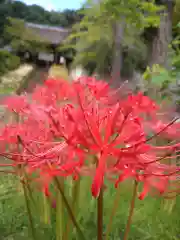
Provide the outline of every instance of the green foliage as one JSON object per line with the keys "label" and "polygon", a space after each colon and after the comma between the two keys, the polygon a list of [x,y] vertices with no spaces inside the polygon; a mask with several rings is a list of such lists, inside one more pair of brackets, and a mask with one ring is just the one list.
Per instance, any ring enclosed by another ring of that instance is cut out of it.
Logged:
{"label": "green foliage", "polygon": [[83,12],[84,16],[81,22],[75,25],[73,29],[74,30],[68,39],[67,42],[66,48],[72,47],[76,50],[77,54],[74,63],[76,65],[81,64],[85,67],[89,62],[93,62],[96,67],[96,71],[102,72],[108,69],[111,62],[112,57],[113,41],[114,32],[113,25],[115,21],[119,21],[120,25],[125,20],[125,26],[123,38],[121,40],[121,44],[126,52],[136,53],[141,56],[135,61],[131,59],[131,64],[137,64],[139,59],[144,59],[146,56],[146,47],[140,36],[145,27],[153,26],[157,27],[160,22],[160,18],[157,12],[162,9],[162,7],[156,6],[153,1],[147,3],[143,1],[135,0],[127,1],[109,0],[105,0],[107,1],[102,1],[98,4],[94,4],[89,1],[88,6]]}
{"label": "green foliage", "polygon": [[145,27],[154,26],[158,27],[160,22],[160,18],[156,13],[162,9],[162,6],[157,6],[154,1],[149,1],[131,0],[127,1],[109,0],[105,0],[107,1],[102,1],[101,6],[101,11],[102,11],[107,14],[114,20],[120,20],[125,17],[126,24],[129,25],[136,25],[137,29],[142,31]]}
{"label": "green foliage", "polygon": [[[99,23],[99,24],[95,21],[88,22],[88,18],[87,20],[87,24],[90,24],[86,26],[86,19],[84,19],[85,22],[82,21],[79,26],[74,26],[80,29],[75,32],[77,33],[72,34],[69,39],[70,41],[75,39],[78,38],[78,39],[77,43],[73,46],[72,46],[68,44],[64,47],[70,47],[68,46],[74,47],[78,54],[76,56],[74,63],[74,65],[78,65],[83,63],[83,66],[87,66],[90,62],[94,62],[97,67],[98,72],[99,71],[104,71],[104,65],[108,67],[108,63],[110,62],[111,56],[111,51],[113,43],[112,40],[112,33],[111,29],[109,25],[105,23]],[[82,28],[85,28],[88,27],[88,31],[81,31]]]}
{"label": "green foliage", "polygon": [[31,52],[35,52],[39,50],[42,50],[48,48],[45,46],[47,46],[46,42],[42,42],[39,36],[33,31],[29,29],[25,26],[25,22],[23,20],[11,18],[8,18],[8,23],[5,27],[4,33],[4,37],[6,40],[6,42],[9,42],[13,49],[16,51],[20,49],[21,51],[25,50],[29,50]]}
{"label": "green foliage", "polygon": [[[176,83],[180,76],[180,51],[179,47],[180,43],[180,36],[178,33],[174,38],[169,46],[169,52],[168,57],[169,65],[169,69],[165,69],[165,68],[161,66],[156,64],[151,67],[152,68],[148,67],[147,68],[143,75],[143,79],[145,80],[146,84],[146,88],[152,88],[156,89],[156,98],[158,95],[158,97],[161,101],[163,96],[163,98],[172,99],[174,96],[174,89],[172,92],[172,87],[174,87]],[[179,28],[178,23],[176,26],[177,30]]]}
{"label": "green foliage", "polygon": [[20,1],[7,1],[1,0],[0,5],[0,45],[3,45],[4,42],[5,44],[7,40],[8,39],[4,38],[4,28],[6,24],[7,26],[8,20],[9,16],[10,17],[14,19],[20,19],[29,22],[48,25],[67,27],[67,28],[71,27],[74,23],[78,22],[82,18],[82,14],[77,10],[78,11],[72,10],[64,10],[63,12],[57,11],[47,11],[43,8],[37,5],[30,5],[30,6],[25,4]]}
{"label": "green foliage", "polygon": [[179,103],[179,93],[180,91],[178,86],[177,85],[177,80],[179,79],[180,75],[180,70],[179,65],[180,61],[180,57],[176,55],[176,56],[173,57],[172,62],[172,69],[168,70],[158,65],[153,65],[152,68],[148,67],[147,68],[143,75],[144,85],[146,94],[151,96],[153,98],[158,102],[162,102],[162,100],[164,100],[168,103],[173,104],[177,104],[178,107]]}
{"label": "green foliage", "polygon": [[[159,239],[168,240],[177,240],[179,232],[179,222],[180,200],[179,196],[171,213],[167,213],[163,207],[163,200],[155,198],[153,199],[149,197],[143,201],[137,200],[133,220],[130,236],[130,240],[138,239],[149,240],[161,240]],[[12,176],[1,176],[0,183],[0,214],[1,238],[5,240],[11,239],[18,240],[32,240],[28,231],[28,222],[21,184],[19,185],[16,178]],[[84,227],[83,229],[86,234],[86,238],[94,240],[96,239],[96,214],[94,210],[95,208],[95,200],[91,199],[90,186],[90,178],[82,182],[80,193],[80,199],[78,211],[78,218]],[[112,230],[109,236],[109,239],[120,239],[125,227],[127,216],[127,211],[129,204],[129,200],[131,193],[131,186],[127,183],[121,186],[120,191],[120,197],[117,211],[113,221]],[[54,209],[51,209],[51,224],[45,224],[38,218],[37,213],[40,213],[39,206],[42,208],[42,198],[38,192],[33,195],[39,204],[37,209],[32,206],[33,218],[35,224],[36,230],[38,230],[40,237],[37,239],[54,240],[56,239],[53,233],[55,230],[55,218]],[[107,203],[105,211],[105,224],[107,224],[109,219],[109,215],[111,211],[115,195],[114,189],[108,189],[105,193],[105,202]],[[73,231],[73,236],[70,240],[76,240],[75,235]],[[106,226],[104,224],[104,230],[106,230]]]}
{"label": "green foliage", "polygon": [[[179,49],[180,43],[180,34],[176,36],[172,42],[171,46],[173,50],[173,52],[172,65],[177,69],[175,70],[180,71],[180,47]],[[176,26],[179,28],[180,26]]]}
{"label": "green foliage", "polygon": [[7,51],[3,50],[0,50],[0,75],[1,75],[9,71],[16,69],[20,64],[20,58],[14,55],[13,55]]}
{"label": "green foliage", "polygon": [[173,13],[173,25],[175,28],[180,21],[180,14],[179,16],[180,8],[180,0],[176,0],[175,3],[175,5]]}
{"label": "green foliage", "polygon": [[54,25],[66,27],[69,27],[77,21],[79,21],[80,16],[78,12],[79,11],[71,10],[64,10],[63,12],[55,11],[48,11],[46,10],[42,7],[35,4],[33,4],[29,6],[24,3],[20,1],[11,1],[7,3],[2,3],[4,8],[5,6],[7,10],[8,8],[8,13],[6,16],[14,18],[17,18],[22,19],[28,22],[37,23],[41,24]]}
{"label": "green foliage", "polygon": [[[179,47],[180,43],[180,35],[176,35],[169,46],[169,56],[168,54],[169,60],[169,66],[172,68],[167,69],[157,64],[153,65],[150,69],[150,67],[147,67],[147,68],[143,75],[144,80],[145,80],[150,84],[151,84],[155,87],[159,88],[160,89],[166,89],[178,79],[179,79],[180,75],[180,51]],[[177,28],[179,28],[178,23],[176,27]]]}
{"label": "green foliage", "polygon": [[153,85],[158,87],[162,87],[167,84],[171,83],[174,79],[173,78],[172,72],[170,72],[164,68],[160,66],[157,64],[156,64],[151,67],[153,68],[147,67],[147,68],[143,75],[144,80],[148,81],[148,82],[153,84]]}
{"label": "green foliage", "polygon": [[3,41],[3,37],[2,34],[3,36],[4,27],[7,22],[7,16],[9,15],[10,11],[10,10],[7,4],[5,4],[5,1],[1,0],[0,5],[0,45],[1,45]]}

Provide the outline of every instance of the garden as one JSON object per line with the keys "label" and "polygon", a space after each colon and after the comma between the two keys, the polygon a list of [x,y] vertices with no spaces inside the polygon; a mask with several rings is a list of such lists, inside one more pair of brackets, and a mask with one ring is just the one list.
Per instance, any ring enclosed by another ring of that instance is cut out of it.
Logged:
{"label": "garden", "polygon": [[[20,85],[25,83],[18,80],[18,89],[13,87],[14,94],[1,100],[4,114],[1,118],[0,137],[0,240],[97,240],[178,240],[180,236],[179,214],[180,210],[180,166],[179,162],[180,152],[180,118],[179,109],[180,97],[179,75],[180,71],[179,36],[180,18],[178,18],[179,1],[151,1],[129,0],[128,2],[112,0],[95,2],[88,1],[78,13],[82,16],[72,25],[72,32],[63,45],[58,48],[62,50],[73,49],[76,53],[70,71],[64,66],[53,65],[49,70],[49,76],[44,79],[41,74],[37,74],[35,79],[31,73],[22,89]],[[0,62],[1,68],[16,71],[20,63],[17,57],[2,51]],[[34,72],[32,66],[25,65],[21,74]],[[9,64],[9,58],[13,58],[13,65]],[[27,88],[31,84],[31,91],[27,93]]]}

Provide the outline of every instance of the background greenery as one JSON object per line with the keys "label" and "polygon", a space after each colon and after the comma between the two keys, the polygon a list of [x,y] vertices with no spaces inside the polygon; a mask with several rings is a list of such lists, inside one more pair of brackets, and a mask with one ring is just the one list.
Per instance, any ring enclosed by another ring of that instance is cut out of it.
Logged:
{"label": "background greenery", "polygon": [[[180,233],[179,213],[180,209],[180,198],[178,197],[176,202],[168,201],[168,206],[164,199],[147,197],[145,200],[141,201],[137,199],[135,211],[133,219],[133,223],[131,227],[130,240],[138,239],[141,240],[178,240]],[[5,240],[31,240],[30,234],[28,231],[28,221],[22,189],[20,184],[16,181],[15,177],[9,176],[0,177],[0,239]],[[96,240],[96,212],[94,211],[96,204],[95,200],[91,199],[90,186],[90,180],[83,181],[84,187],[85,187],[81,193],[81,201],[79,204],[79,219],[85,233],[87,239]],[[128,211],[131,194],[131,185],[128,183],[121,185],[119,206],[112,226],[112,230],[109,239],[113,240],[120,239],[123,233],[128,215]],[[40,221],[40,215],[38,216],[38,212],[42,214],[43,199],[39,196],[37,191],[36,196],[39,201],[38,209],[34,209],[33,216],[39,239],[50,240],[54,240],[55,236],[53,232],[55,232],[55,212],[53,208],[50,209],[52,215],[47,220],[47,224],[45,224],[44,220]],[[109,216],[116,193],[112,187],[105,192],[105,224],[107,224]],[[168,211],[171,209],[171,205],[173,205],[172,211]],[[78,239],[74,237],[71,239]]]}
{"label": "background greenery", "polygon": [[16,69],[20,64],[20,59],[19,57],[12,54],[5,50],[0,50],[0,75],[2,75],[9,71]]}

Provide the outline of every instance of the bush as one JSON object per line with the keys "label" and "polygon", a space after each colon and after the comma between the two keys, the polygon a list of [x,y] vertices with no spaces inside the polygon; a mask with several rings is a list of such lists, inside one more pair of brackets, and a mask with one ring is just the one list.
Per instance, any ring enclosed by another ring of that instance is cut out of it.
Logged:
{"label": "bush", "polygon": [[5,50],[0,50],[0,75],[4,74],[9,71],[16,69],[20,64],[20,58],[14,55],[13,55],[7,51]]}

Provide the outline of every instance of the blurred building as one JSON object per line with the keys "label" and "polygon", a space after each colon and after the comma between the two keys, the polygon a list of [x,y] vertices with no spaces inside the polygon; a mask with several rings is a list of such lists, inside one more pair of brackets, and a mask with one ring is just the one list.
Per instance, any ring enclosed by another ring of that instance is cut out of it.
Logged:
{"label": "blurred building", "polygon": [[64,51],[60,50],[60,48],[64,43],[64,42],[71,32],[71,29],[67,29],[62,27],[56,27],[31,23],[25,23],[25,25],[36,37],[35,36],[36,41],[38,41],[43,44],[46,44],[48,48],[48,51],[44,50],[34,53],[30,52],[27,48],[27,50],[23,50],[23,53],[20,54],[23,55],[26,60],[31,59],[37,59],[41,61],[45,61],[51,63],[62,64],[66,63],[68,64],[72,61],[73,57],[73,49],[72,51],[68,50]]}

